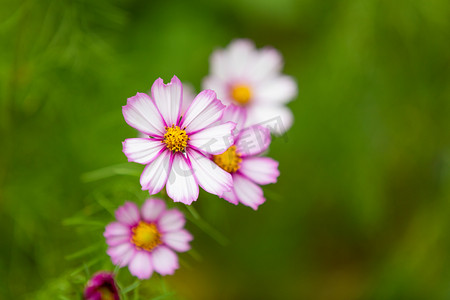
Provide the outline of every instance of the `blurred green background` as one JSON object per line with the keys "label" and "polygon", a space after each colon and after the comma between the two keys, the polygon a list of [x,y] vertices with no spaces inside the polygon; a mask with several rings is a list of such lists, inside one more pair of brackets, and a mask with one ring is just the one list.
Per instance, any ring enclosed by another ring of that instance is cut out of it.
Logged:
{"label": "blurred green background", "polygon": [[167,82],[175,74],[184,82],[191,82],[199,92],[201,79],[208,74],[208,59],[213,50],[225,46],[234,38],[243,37],[253,39],[258,47],[272,45],[281,51],[285,60],[285,73],[296,78],[299,85],[299,98],[289,104],[295,115],[295,124],[285,136],[273,140],[270,155],[281,162],[279,183],[264,187],[267,202],[256,212],[245,206],[236,207],[204,192],[193,206],[201,218],[181,207],[190,219],[187,226],[194,235],[193,251],[181,255],[182,265],[173,277],[155,277],[139,286],[124,268],[118,274],[119,281],[130,290],[129,299],[446,299],[450,299],[450,5],[449,0],[371,0],[315,1],[311,0],[125,1],[0,0],[0,21],[0,299],[79,299],[87,276],[100,269],[114,269],[104,251],[103,228],[114,219],[110,213],[127,199],[141,204],[148,194],[141,191],[138,178],[141,166],[126,162],[120,141],[137,133],[123,121],[121,107],[134,93],[148,91],[153,81],[160,76]]}

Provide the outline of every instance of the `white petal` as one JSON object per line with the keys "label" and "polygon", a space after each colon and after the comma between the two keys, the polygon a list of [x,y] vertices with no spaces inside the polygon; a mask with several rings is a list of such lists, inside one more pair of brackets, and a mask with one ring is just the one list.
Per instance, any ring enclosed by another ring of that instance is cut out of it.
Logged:
{"label": "white petal", "polygon": [[189,134],[200,130],[210,125],[221,118],[225,107],[216,97],[216,93],[211,90],[205,90],[198,94],[192,103],[187,110],[184,117],[183,116],[181,127],[186,127],[186,132]]}
{"label": "white petal", "polygon": [[164,186],[166,184],[171,166],[171,151],[164,151],[152,162],[146,166],[140,178],[140,182],[143,190],[148,190],[151,195],[158,193]]}
{"label": "white petal", "polygon": [[215,155],[220,154],[224,152],[233,144],[234,140],[232,133],[235,127],[235,123],[229,122],[221,125],[207,128],[189,136],[190,138],[189,145],[198,149],[204,152]]}
{"label": "white petal", "polygon": [[270,145],[271,139],[269,130],[261,126],[255,125],[245,129],[241,131],[236,141],[237,151],[239,153],[244,157],[247,156],[251,156],[259,154],[265,151],[268,147]]}
{"label": "white petal", "polygon": [[278,162],[268,157],[249,157],[243,159],[240,165],[239,172],[256,183],[262,185],[264,185],[276,182],[279,175]]}
{"label": "white petal", "polygon": [[282,68],[283,64],[283,60],[281,54],[275,49],[270,47],[266,47],[259,50],[256,55],[251,66],[249,66],[247,73],[252,82],[261,82],[259,81],[270,79],[278,75]]}
{"label": "white petal", "polygon": [[158,222],[158,226],[161,232],[163,233],[167,232],[176,231],[182,229],[185,224],[185,218],[183,214],[177,209],[172,209],[164,212],[161,216]]}
{"label": "white petal", "polygon": [[157,156],[160,151],[164,148],[164,144],[159,140],[152,139],[148,138],[132,138],[126,139],[123,143],[123,152],[127,157],[129,162],[134,162],[142,164],[148,164],[154,160]]}
{"label": "white petal", "polygon": [[181,113],[182,97],[182,85],[179,79],[174,75],[171,82],[165,85],[163,81],[160,77],[155,81],[151,88],[152,98],[154,99],[155,103],[164,119],[167,126],[177,125]]}
{"label": "white petal", "polygon": [[176,202],[181,202],[185,204],[190,205],[193,201],[197,200],[199,192],[198,185],[193,175],[192,170],[185,157],[180,153],[174,154],[173,163],[170,172],[169,179],[167,180],[166,189],[168,196]]}
{"label": "white petal", "polygon": [[179,268],[178,259],[177,255],[173,251],[168,248],[164,246],[159,246],[152,251],[152,263],[154,268],[156,272],[160,273],[162,275],[170,275],[174,274],[175,270]]}
{"label": "white petal", "polygon": [[183,97],[182,101],[181,114],[183,114],[183,116],[194,99],[196,94],[195,91],[194,87],[191,84],[187,83],[183,83]]}
{"label": "white petal", "polygon": [[162,235],[162,239],[165,244],[171,248],[179,252],[183,252],[187,251],[191,248],[189,244],[189,242],[193,240],[193,236],[187,231],[183,229],[180,230],[166,233]]}
{"label": "white petal", "polygon": [[212,74],[222,81],[227,79],[229,75],[228,69],[228,67],[229,69],[227,57],[228,59],[228,53],[221,49],[216,49],[210,57],[210,68],[211,74]]}
{"label": "white petal", "polygon": [[157,136],[162,137],[165,132],[165,127],[164,122],[158,110],[149,96],[145,94],[141,93],[137,93],[136,96],[130,97],[127,101],[127,105],[123,106],[122,110],[125,120],[129,125],[142,132],[150,136],[156,137]]}
{"label": "white petal", "polygon": [[151,257],[152,255],[148,252],[141,250],[142,251],[137,251],[134,257],[129,264],[128,268],[129,268],[131,274],[139,278],[140,279],[146,279],[150,278],[153,272],[152,262],[151,261]]}
{"label": "white petal", "polygon": [[248,179],[238,174],[233,175],[234,189],[237,197],[241,203],[254,209],[257,210],[258,206],[265,202],[265,197],[264,199],[262,188]]}
{"label": "white petal", "polygon": [[161,214],[165,211],[166,207],[166,205],[164,201],[160,199],[154,198],[150,198],[152,199],[147,199],[141,208],[141,214],[143,219],[147,222],[153,222],[157,220]]}
{"label": "white petal", "polygon": [[253,63],[256,56],[256,50],[254,45],[252,41],[245,39],[238,39],[229,44],[227,51],[227,72],[229,76],[235,79],[240,80],[247,75],[246,71]]}
{"label": "white petal", "polygon": [[258,105],[253,105],[248,108],[248,115],[246,123],[246,126],[250,126],[256,124],[263,126],[270,130],[272,134],[280,135],[287,131],[292,125],[293,121],[293,117],[292,113],[289,108],[282,106],[262,105],[256,104]]}
{"label": "white petal", "polygon": [[232,186],[232,178],[230,174],[222,169],[209,159],[200,153],[194,150],[189,149],[188,152],[189,157],[192,167],[194,170],[194,174],[200,186],[206,191],[213,194],[218,195],[220,198],[223,194],[223,193],[230,190]]}
{"label": "white petal", "polygon": [[265,103],[269,104],[274,103],[274,104],[278,103],[283,104],[288,102],[296,98],[298,91],[297,84],[293,78],[289,76],[278,76],[278,77],[262,82],[254,88],[254,98],[257,103]]}

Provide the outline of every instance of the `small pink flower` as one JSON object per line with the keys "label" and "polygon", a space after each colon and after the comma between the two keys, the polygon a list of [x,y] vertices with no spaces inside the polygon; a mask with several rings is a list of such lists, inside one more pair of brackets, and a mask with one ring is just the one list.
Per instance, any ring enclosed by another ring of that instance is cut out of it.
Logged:
{"label": "small pink flower", "polygon": [[189,243],[193,238],[191,234],[183,228],[185,224],[185,219],[183,214],[177,209],[167,209],[164,201],[154,198],[147,200],[142,206],[140,212],[135,203],[127,202],[116,210],[115,215],[118,222],[113,222],[107,225],[104,234],[107,243],[109,247],[106,253],[110,256],[113,263],[122,267],[127,266],[132,274],[140,279],[149,279],[154,271],[162,275],[174,274],[175,270],[179,268],[178,258],[175,252],[184,252],[190,249]]}
{"label": "small pink flower", "polygon": [[88,282],[84,291],[84,298],[87,300],[120,300],[119,292],[115,283],[114,277],[113,273],[107,272],[102,271],[95,274],[92,277]]}
{"label": "small pink flower", "polygon": [[231,133],[235,126],[232,122],[214,125],[222,116],[225,106],[217,99],[214,91],[206,90],[197,95],[182,116],[182,84],[175,75],[169,84],[164,84],[161,78],[155,81],[151,90],[152,97],[142,93],[128,99],[127,105],[123,107],[123,115],[128,124],[146,135],[148,138],[134,138],[126,139],[123,143],[123,150],[129,161],[146,165],[140,179],[142,190],[148,190],[151,195],[158,193],[165,185],[168,196],[177,202],[182,202],[189,205],[198,198],[199,185],[206,191],[220,196],[231,188],[232,181],[231,175],[214,165],[205,155],[223,153],[233,141]]}
{"label": "small pink flower", "polygon": [[273,133],[282,134],[291,127],[293,120],[292,112],[284,105],[297,96],[297,85],[292,77],[280,74],[284,63],[281,54],[273,48],[267,47],[257,50],[251,40],[239,39],[234,41],[225,49],[216,50],[212,55],[210,61],[210,75],[203,80],[203,88],[215,90],[219,98],[227,105],[233,103],[245,108],[248,112],[247,126],[264,123]]}
{"label": "small pink flower", "polygon": [[234,121],[237,125],[235,135],[235,143],[222,154],[212,156],[213,161],[223,169],[231,174],[233,178],[233,187],[231,191],[226,192],[221,196],[226,200],[237,205],[239,202],[256,210],[258,206],[265,202],[263,191],[259,185],[264,185],[276,182],[279,175],[278,166],[278,162],[268,157],[263,157],[257,156],[263,152],[266,151],[271,141],[269,130],[259,125],[254,125],[248,128],[241,129],[245,121],[245,110],[234,105],[229,105],[226,110],[223,117],[223,121]]}

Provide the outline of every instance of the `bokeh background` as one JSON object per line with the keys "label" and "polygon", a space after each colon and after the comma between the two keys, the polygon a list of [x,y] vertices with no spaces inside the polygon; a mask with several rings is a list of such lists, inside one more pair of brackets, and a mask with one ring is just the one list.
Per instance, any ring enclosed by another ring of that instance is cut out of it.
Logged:
{"label": "bokeh background", "polygon": [[181,255],[182,266],[173,277],[154,277],[141,283],[130,277],[127,269],[119,270],[118,279],[130,299],[450,299],[450,3],[446,0],[336,0],[324,1],[302,0],[135,1],[77,0],[0,0],[0,299],[80,299],[84,283],[93,272],[102,269],[115,270],[106,254],[102,233],[105,225],[114,219],[110,213],[127,199],[141,204],[148,195],[140,190],[138,177],[142,168],[127,161],[121,150],[121,141],[137,133],[122,120],[121,107],[136,91],[146,92],[158,76],[168,81],[175,73],[183,82],[190,82],[199,92],[201,79],[208,74],[209,55],[235,38],[251,38],[259,48],[269,44],[280,50],[285,60],[284,73],[296,77],[299,87],[299,97],[289,105],[295,116],[295,124],[285,136],[273,140],[269,154],[280,162],[281,175],[278,183],[264,188],[267,202],[256,212],[245,206],[236,207],[203,192],[191,211],[182,207],[189,219],[187,227],[195,236],[193,251]]}

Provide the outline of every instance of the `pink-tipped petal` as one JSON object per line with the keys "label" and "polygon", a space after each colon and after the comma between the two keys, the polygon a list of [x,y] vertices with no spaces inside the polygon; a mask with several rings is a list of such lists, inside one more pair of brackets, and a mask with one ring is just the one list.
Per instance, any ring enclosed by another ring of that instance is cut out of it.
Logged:
{"label": "pink-tipped petal", "polygon": [[240,175],[236,174],[233,176],[234,186],[234,190],[239,201],[241,203],[252,208],[252,209],[257,210],[258,206],[265,202],[265,200],[262,189],[256,184],[250,180]]}
{"label": "pink-tipped petal", "polygon": [[240,166],[239,172],[256,183],[262,185],[264,185],[272,183],[276,183],[278,177],[280,173],[278,169],[279,163],[271,158],[265,157],[249,157],[243,159]]}
{"label": "pink-tipped petal", "polygon": [[233,184],[231,175],[218,166],[213,162],[202,154],[194,150],[188,149],[188,155],[196,178],[200,186],[206,191],[213,194],[220,196],[225,192],[230,190]]}
{"label": "pink-tipped petal", "polygon": [[293,117],[292,113],[289,108],[283,106],[267,105],[259,105],[253,105],[248,107],[248,115],[246,123],[246,126],[250,126],[256,124],[258,124],[270,130],[272,134],[280,135],[287,131],[292,125],[293,121]]}
{"label": "pink-tipped petal", "polygon": [[120,222],[129,226],[133,226],[137,224],[140,220],[139,210],[135,203],[131,202],[125,202],[125,204],[119,207],[115,212],[116,219]]}
{"label": "pink-tipped petal", "polygon": [[128,138],[123,143],[123,152],[127,157],[129,162],[134,162],[142,164],[148,164],[152,162],[157,156],[160,151],[164,148],[164,144],[160,140],[156,140],[148,138]]}
{"label": "pink-tipped petal", "polygon": [[154,198],[150,198],[152,199],[147,199],[145,203],[142,205],[141,210],[141,214],[143,219],[147,222],[153,222],[157,220],[161,214],[165,211],[166,207],[166,205],[164,201],[160,199]]}
{"label": "pink-tipped petal", "polygon": [[156,105],[164,119],[168,127],[173,125],[177,125],[181,112],[182,99],[183,89],[182,85],[179,79],[174,75],[170,83],[164,84],[163,80],[159,77],[153,84],[151,89],[152,97]]}
{"label": "pink-tipped petal", "polygon": [[165,126],[162,118],[158,110],[149,96],[145,94],[141,93],[137,93],[136,96],[127,99],[127,105],[123,106],[122,111],[126,122],[131,126],[147,135],[155,137],[156,136],[163,136]]}
{"label": "pink-tipped petal", "polygon": [[297,84],[292,77],[283,75],[269,80],[260,84],[254,89],[255,93],[254,97],[258,104],[265,103],[269,105],[277,103],[283,104],[288,102],[292,100],[296,97],[298,92],[297,88]]}
{"label": "pink-tipped petal", "polygon": [[167,179],[166,187],[167,195],[176,202],[181,202],[185,204],[190,205],[193,201],[197,200],[199,192],[198,184],[196,181],[191,167],[188,163],[186,159],[182,154],[179,153],[174,155],[173,160],[173,164],[170,173],[168,181]]}
{"label": "pink-tipped petal", "polygon": [[174,274],[175,270],[179,268],[178,259],[177,255],[173,251],[168,248],[164,246],[159,246],[153,250],[151,257],[153,266],[156,272],[162,275],[170,275]]}
{"label": "pink-tipped petal", "polygon": [[189,146],[190,145],[202,151],[202,152],[214,155],[220,154],[224,152],[233,144],[234,138],[232,133],[235,127],[235,123],[229,122],[221,125],[214,126],[200,131],[190,136]]}
{"label": "pink-tipped petal", "polygon": [[105,238],[119,236],[129,236],[131,232],[130,227],[121,223],[117,222],[113,222],[109,224],[108,224],[105,229],[104,236]]}
{"label": "pink-tipped petal", "polygon": [[169,232],[162,235],[162,239],[164,243],[165,244],[171,248],[178,252],[184,252],[190,250],[191,246],[190,248],[189,242],[193,240],[193,236],[186,230],[185,229],[181,229],[181,230]]}
{"label": "pink-tipped petal", "polygon": [[163,233],[174,231],[176,231],[182,229],[185,224],[185,218],[183,214],[177,209],[172,209],[164,212],[161,216],[158,222],[158,226],[159,230]]}
{"label": "pink-tipped petal", "polygon": [[269,130],[267,128],[257,125],[255,125],[242,130],[240,133],[238,138],[236,142],[237,150],[243,157],[256,155],[261,153],[268,149],[269,144],[270,146],[271,139]]}
{"label": "pink-tipped petal", "polygon": [[236,124],[234,131],[235,134],[239,133],[242,129],[245,123],[247,115],[245,109],[239,106],[233,104],[229,104],[224,111],[221,121],[222,123],[227,122],[232,122]]}
{"label": "pink-tipped petal", "polygon": [[211,90],[205,90],[198,94],[192,103],[187,110],[184,117],[182,121],[181,127],[186,127],[186,131],[189,135],[190,133],[198,131],[205,128],[221,118],[225,107],[216,97],[216,93]]}
{"label": "pink-tipped petal", "polygon": [[240,202],[239,201],[234,191],[234,189],[233,187],[230,191],[224,192],[222,196],[220,197],[231,203],[235,205],[236,205]]}
{"label": "pink-tipped petal", "polygon": [[134,256],[136,251],[134,246],[131,243],[127,242],[129,243],[125,243],[112,247],[108,248],[107,253],[111,258],[113,264],[118,265],[122,267],[128,264],[130,261]]}
{"label": "pink-tipped petal", "polygon": [[163,188],[167,181],[169,172],[172,165],[171,159],[171,155],[172,155],[170,151],[163,151],[153,162],[146,166],[140,178],[140,182],[143,190],[148,190],[151,195],[158,193]]}
{"label": "pink-tipped petal", "polygon": [[131,274],[142,280],[142,279],[146,279],[150,278],[153,272],[153,268],[151,260],[152,255],[148,252],[142,250],[140,251],[136,251],[136,253],[132,260],[130,262],[128,267],[130,271]]}

